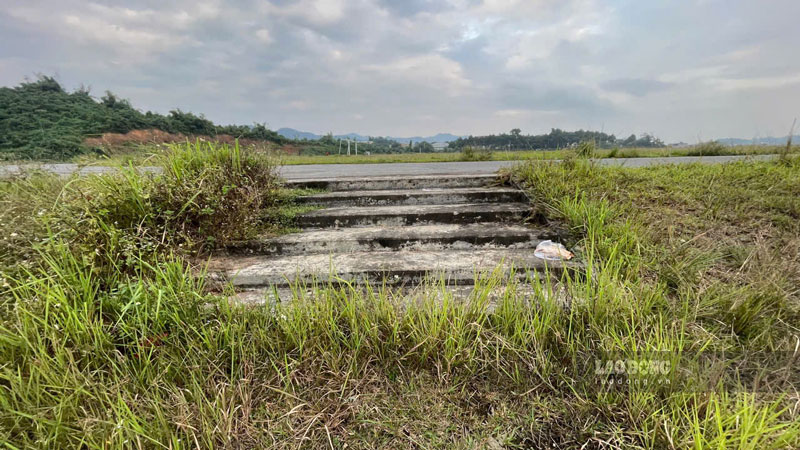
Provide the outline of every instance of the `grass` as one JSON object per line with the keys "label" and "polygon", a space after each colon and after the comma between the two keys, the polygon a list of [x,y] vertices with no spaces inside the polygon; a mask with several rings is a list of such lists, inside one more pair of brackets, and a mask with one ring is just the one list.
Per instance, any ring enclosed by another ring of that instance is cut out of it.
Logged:
{"label": "grass", "polygon": [[[346,156],[332,155],[306,156],[286,156],[282,158],[282,163],[287,165],[304,164],[344,164],[414,162],[452,162],[465,160],[463,152],[442,152],[440,153],[419,153]],[[602,149],[597,149],[594,154],[596,158],[619,157],[653,157],[676,156],[691,156],[694,149],[690,148],[643,148],[614,150]],[[575,155],[575,150],[571,149],[561,150],[532,150],[510,151],[494,151],[490,153],[488,159],[497,161],[562,159]],[[778,154],[781,147],[759,146],[743,147],[728,147],[724,154],[735,155]],[[797,152],[797,147],[793,147],[793,152]]]}
{"label": "grass", "polygon": [[[202,168],[210,183],[227,166],[237,178],[247,172],[232,156],[201,148],[198,155],[175,154],[165,161],[177,175],[154,179],[135,174],[66,183],[45,176],[0,183],[3,238],[18,232],[13,241],[3,241],[18,264],[13,271],[2,267],[5,289],[0,294],[0,440],[13,448],[411,448],[699,448],[779,449],[800,447],[797,374],[791,367],[764,365],[760,375],[785,374],[793,385],[771,380],[757,390],[728,371],[716,379],[707,372],[671,372],[675,384],[603,386],[592,365],[596,359],[618,354],[623,359],[683,355],[680,368],[692,368],[698,354],[725,351],[730,362],[746,362],[748,351],[764,356],[795,349],[798,341],[798,220],[800,213],[800,163],[796,160],[747,164],[671,166],[638,169],[597,167],[581,160],[563,164],[529,163],[513,169],[513,179],[530,191],[536,207],[552,220],[562,220],[574,230],[587,265],[587,277],[561,279],[561,284],[534,283],[534,293],[524,295],[517,284],[496,273],[479,275],[476,292],[466,301],[455,301],[447,290],[432,281],[418,302],[407,303],[395,292],[381,286],[356,286],[343,282],[298,288],[291,303],[245,307],[211,291],[201,265],[193,267],[180,244],[206,241],[187,227],[183,238],[132,255],[124,270],[114,270],[74,241],[67,229],[104,229],[96,222],[66,222],[61,213],[94,201],[132,217],[148,217],[150,199],[139,195],[100,196],[105,192],[130,191],[132,186],[156,184],[151,193],[184,192],[181,174]],[[113,228],[121,236],[157,235],[175,224],[148,218],[139,225]],[[233,204],[251,205],[252,194],[241,188],[225,193],[216,185]],[[81,184],[80,196],[65,194]],[[274,197],[261,213],[275,209]],[[562,308],[560,298],[570,299],[570,308]],[[109,246],[96,247],[108,257]]]}
{"label": "grass", "polygon": [[[434,153],[417,153],[358,155],[277,155],[280,164],[291,165],[318,164],[354,164],[377,163],[422,162],[449,162],[477,160],[461,152],[438,152]],[[792,154],[797,153],[797,146],[792,146],[788,152],[785,146],[750,146],[724,147],[709,152],[708,147],[714,143],[704,143],[696,146],[681,148],[652,148],[596,149],[593,158],[628,158],[647,157],[737,155],[779,154],[785,152]],[[86,154],[74,158],[72,162],[82,165],[106,165],[110,164],[123,165],[153,165],[154,155],[162,154],[164,146],[143,145],[139,146],[121,148],[111,153],[109,157]],[[562,149],[560,150],[530,150],[508,151],[477,152],[481,160],[512,161],[562,159],[576,155],[576,149]],[[21,161],[20,164],[30,164],[30,161]],[[6,165],[11,162],[1,162]]]}

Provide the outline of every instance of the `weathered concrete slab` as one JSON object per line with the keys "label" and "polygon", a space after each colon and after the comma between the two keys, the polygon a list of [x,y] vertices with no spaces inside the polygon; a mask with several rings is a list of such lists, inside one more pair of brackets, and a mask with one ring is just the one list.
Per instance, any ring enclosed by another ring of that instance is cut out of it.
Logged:
{"label": "weathered concrete slab", "polygon": [[[499,179],[493,174],[469,175],[414,176],[322,179],[293,182],[292,186],[331,189],[336,191],[305,196],[299,202],[328,207],[299,215],[296,221],[302,232],[274,238],[257,239],[229,247],[226,254],[212,258],[209,269],[215,280],[232,283],[241,302],[275,302],[329,283],[351,282],[354,289],[363,289],[365,284],[397,288],[406,293],[433,280],[447,286],[470,286],[492,271],[496,277],[492,282],[504,284],[534,275],[551,281],[565,270],[580,272],[578,262],[546,261],[535,256],[534,249],[543,239],[562,240],[555,228],[530,227],[522,224],[532,210],[527,198],[520,190],[497,186]],[[457,290],[445,290],[447,296]],[[415,298],[404,294],[406,300]]]}
{"label": "weathered concrete slab", "polygon": [[483,187],[479,188],[433,188],[359,191],[340,191],[304,196],[298,199],[299,203],[311,204],[329,207],[353,206],[423,205],[442,204],[479,203],[497,202],[498,203],[527,201],[526,197],[520,190],[511,188],[502,188]]}
{"label": "weathered concrete slab", "polygon": [[548,228],[496,223],[482,224],[454,224],[424,225],[409,227],[369,227],[328,229],[295,233],[277,237],[258,239],[229,246],[227,250],[233,254],[276,256],[305,255],[317,253],[342,253],[402,250],[440,250],[453,249],[458,250],[496,248],[534,248],[543,239],[559,239],[558,235]]}
{"label": "weathered concrete slab", "polygon": [[414,251],[386,252],[365,252],[334,254],[317,254],[274,258],[252,257],[219,258],[210,262],[209,270],[220,279],[230,281],[235,288],[250,288],[272,286],[289,286],[298,283],[326,282],[333,279],[357,282],[384,283],[392,285],[417,285],[427,278],[441,278],[447,285],[468,285],[473,283],[477,275],[499,269],[507,272],[513,269],[522,274],[529,271],[546,271],[551,274],[560,274],[564,269],[577,268],[577,264],[571,262],[547,261],[535,257],[531,249],[490,249],[486,250]]}
{"label": "weathered concrete slab", "polygon": [[[497,176],[493,171],[489,173],[481,172],[470,174],[434,175],[417,175],[367,176],[363,175],[359,176],[328,178],[297,179],[289,177],[286,186],[294,188],[308,188],[323,189],[331,191],[354,191],[377,190],[414,189],[435,188],[462,188],[490,186],[496,182]],[[282,173],[293,172],[286,167],[282,169]],[[360,173],[364,171],[356,171]]]}
{"label": "weathered concrete slab", "polygon": [[502,204],[469,204],[447,205],[395,206],[360,207],[341,207],[313,211],[298,216],[297,223],[302,228],[325,228],[381,225],[382,226],[394,226],[432,224],[464,224],[488,222],[505,222],[524,219],[530,212],[530,206],[523,203],[506,203]]}

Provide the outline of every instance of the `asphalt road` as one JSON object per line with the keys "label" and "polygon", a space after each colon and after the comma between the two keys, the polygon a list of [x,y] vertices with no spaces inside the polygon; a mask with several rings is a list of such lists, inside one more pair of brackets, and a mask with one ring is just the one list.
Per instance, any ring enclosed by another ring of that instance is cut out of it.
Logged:
{"label": "asphalt road", "polygon": [[[450,175],[491,174],[504,167],[512,166],[520,161],[487,161],[483,162],[454,162],[408,163],[352,164],[293,165],[281,167],[280,174],[287,179],[296,180],[327,178],[335,178],[383,176],[430,175]],[[657,165],[699,163],[709,164],[742,161],[762,161],[774,159],[777,155],[755,155],[748,156],[667,157],[645,158],[617,158],[595,160],[599,165],[608,166],[643,167]],[[76,173],[84,175],[106,173],[116,170],[112,167],[100,166],[79,166],[75,164],[27,164],[25,165],[0,165],[0,178],[16,175],[29,170],[42,170],[66,176]],[[158,171],[156,167],[142,167],[146,171]]]}

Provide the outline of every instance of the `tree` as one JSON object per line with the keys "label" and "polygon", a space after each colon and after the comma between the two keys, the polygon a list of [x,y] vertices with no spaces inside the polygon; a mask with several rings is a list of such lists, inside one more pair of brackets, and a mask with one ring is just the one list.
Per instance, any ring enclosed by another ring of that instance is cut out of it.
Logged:
{"label": "tree", "polygon": [[414,146],[414,150],[415,152],[424,153],[430,153],[435,151],[435,150],[432,144],[428,143],[429,142],[421,141],[423,142],[419,142]]}
{"label": "tree", "polygon": [[167,116],[151,112],[143,113],[133,107],[129,101],[107,92],[99,100],[92,98],[87,88],[83,87],[69,93],[52,77],[43,76],[32,82],[26,81],[13,88],[0,87],[0,159],[65,159],[88,150],[84,143],[87,137],[111,132],[124,133],[139,129],[153,129],[190,135],[213,136],[222,132],[236,136],[282,142],[283,138],[263,125],[246,126],[238,125],[218,126],[203,116],[175,109]]}
{"label": "tree", "polygon": [[335,144],[335,140],[332,132],[330,132],[325,135],[319,139],[319,142],[324,145],[331,145]]}
{"label": "tree", "polygon": [[460,138],[450,143],[448,147],[453,150],[459,150],[465,147],[472,147],[482,149],[505,149],[509,148],[518,149],[553,149],[574,146],[587,141],[592,142],[599,148],[609,148],[614,145],[627,146],[664,146],[662,141],[649,135],[637,140],[635,135],[624,141],[618,141],[614,135],[601,132],[585,130],[569,131],[553,128],[548,134],[538,135],[522,135],[516,127],[508,133],[498,135],[478,136],[470,136],[466,138]]}
{"label": "tree", "polygon": [[622,145],[625,146],[633,146],[635,143],[637,139],[635,134],[631,134],[629,137],[622,141]]}

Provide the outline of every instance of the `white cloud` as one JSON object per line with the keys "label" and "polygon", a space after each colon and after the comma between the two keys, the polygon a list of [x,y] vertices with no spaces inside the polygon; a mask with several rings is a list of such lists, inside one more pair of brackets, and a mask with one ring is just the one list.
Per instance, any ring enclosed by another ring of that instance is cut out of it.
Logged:
{"label": "white cloud", "polygon": [[601,128],[620,134],[651,131],[667,140],[691,141],[699,132],[707,138],[753,135],[797,115],[796,99],[800,97],[800,65],[789,43],[800,41],[800,28],[794,27],[800,3],[792,0],[755,3],[737,0],[666,6],[660,2],[577,0],[444,0],[440,1],[334,0],[263,1],[259,0],[197,0],[108,2],[77,0],[33,0],[0,5],[0,83],[14,84],[35,73],[57,74],[68,89],[86,83],[101,92],[108,89],[130,99],[137,107],[164,112],[175,107],[198,112],[220,122],[250,123],[254,121],[315,131],[358,132],[366,134],[418,135],[442,131],[463,134],[493,133],[519,126],[525,132],[547,131],[551,128]]}
{"label": "white cloud", "polygon": [[392,82],[399,83],[408,83],[414,85],[418,88],[425,88],[445,92],[449,95],[457,95],[472,84],[465,76],[462,67],[456,62],[436,54],[425,54],[416,56],[396,59],[383,64],[374,64],[363,66],[365,70]]}
{"label": "white cloud", "polygon": [[264,28],[263,28],[256,30],[255,35],[258,40],[263,43],[268,44],[272,43],[273,41],[272,37],[268,29]]}
{"label": "white cloud", "polygon": [[305,22],[316,25],[326,25],[338,22],[345,17],[345,9],[346,3],[342,0],[302,0],[298,1],[288,2],[288,5],[281,7],[273,5],[267,6],[267,9],[274,14],[292,18],[300,19]]}
{"label": "white cloud", "polygon": [[501,110],[498,110],[493,113],[494,116],[501,117],[523,117],[528,116],[532,113],[530,110],[518,109],[505,109]]}
{"label": "white cloud", "polygon": [[800,84],[800,73],[793,73],[784,75],[763,77],[741,78],[721,78],[709,80],[708,84],[719,90],[726,91],[736,91],[766,89],[779,89],[783,87]]}

